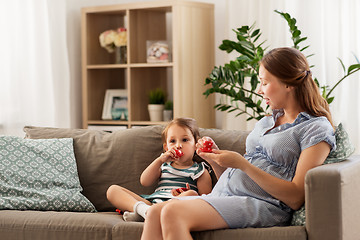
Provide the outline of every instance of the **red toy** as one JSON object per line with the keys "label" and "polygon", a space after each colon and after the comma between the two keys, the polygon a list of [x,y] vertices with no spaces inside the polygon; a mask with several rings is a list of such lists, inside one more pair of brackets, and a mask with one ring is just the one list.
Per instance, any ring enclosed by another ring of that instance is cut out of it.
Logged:
{"label": "red toy", "polygon": [[184,187],[181,188],[177,188],[176,190],[179,194],[182,193],[181,190],[185,191],[190,190]]}
{"label": "red toy", "polygon": [[210,140],[211,141],[207,140],[203,142],[204,147],[199,149],[203,152],[212,152],[212,150],[213,142]]}
{"label": "red toy", "polygon": [[181,157],[185,154],[180,150],[178,149],[175,149],[176,157],[180,158]]}

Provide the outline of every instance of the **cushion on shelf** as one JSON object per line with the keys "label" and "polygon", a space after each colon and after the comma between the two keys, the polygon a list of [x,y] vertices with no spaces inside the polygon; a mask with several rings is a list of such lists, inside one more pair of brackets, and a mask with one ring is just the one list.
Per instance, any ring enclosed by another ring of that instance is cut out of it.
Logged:
{"label": "cushion on shelf", "polygon": [[73,151],[73,139],[69,138],[59,139],[43,139],[35,140],[9,136],[0,136],[0,209],[27,210],[40,210],[88,212],[95,212],[96,210],[92,203],[84,196],[81,194],[82,188],[79,181],[75,158]]}

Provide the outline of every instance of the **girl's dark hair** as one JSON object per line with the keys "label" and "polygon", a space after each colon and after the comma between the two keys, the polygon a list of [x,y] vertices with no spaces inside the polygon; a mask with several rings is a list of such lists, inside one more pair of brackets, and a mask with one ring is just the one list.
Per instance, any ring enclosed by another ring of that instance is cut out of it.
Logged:
{"label": "girl's dark hair", "polygon": [[270,51],[263,57],[260,63],[265,69],[280,80],[284,84],[295,87],[295,97],[299,102],[301,107],[309,114],[313,116],[325,116],[333,126],[332,119],[328,103],[320,94],[318,86],[312,78],[312,76],[309,65],[305,56],[297,49],[284,47],[285,48],[277,48]]}
{"label": "girl's dark hair", "polygon": [[182,127],[188,128],[191,132],[196,142],[198,141],[200,137],[199,128],[195,119],[189,118],[175,118],[166,126],[162,133],[162,139],[163,143],[166,143],[168,129],[172,126],[175,125]]}

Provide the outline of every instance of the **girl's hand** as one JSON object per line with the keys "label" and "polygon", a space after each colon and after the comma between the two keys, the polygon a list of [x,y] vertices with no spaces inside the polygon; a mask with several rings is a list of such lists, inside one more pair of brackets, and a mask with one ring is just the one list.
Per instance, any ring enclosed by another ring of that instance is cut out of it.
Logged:
{"label": "girl's hand", "polygon": [[190,187],[188,183],[186,183],[186,187],[184,188],[171,189],[173,190],[171,191],[173,196],[178,196],[182,193],[187,191],[190,190]]}
{"label": "girl's hand", "polygon": [[159,157],[160,159],[163,163],[165,162],[169,162],[174,160],[175,159],[179,158],[185,154],[181,151],[181,150],[174,147],[174,148],[169,149],[169,150],[164,153]]}
{"label": "girl's hand", "polygon": [[201,152],[212,152],[215,148],[216,150],[220,149],[218,147],[213,140],[209,137],[204,137],[200,139],[199,139],[196,145],[198,155]]}

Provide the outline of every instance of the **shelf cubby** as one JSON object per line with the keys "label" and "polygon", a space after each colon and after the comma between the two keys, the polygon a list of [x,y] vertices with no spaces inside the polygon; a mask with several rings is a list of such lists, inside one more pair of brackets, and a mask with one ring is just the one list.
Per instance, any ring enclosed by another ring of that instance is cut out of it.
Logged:
{"label": "shelf cubby", "polygon": [[[214,66],[214,43],[213,26],[214,16],[212,4],[202,3],[180,0],[165,0],[161,1],[82,8],[82,61],[83,127],[111,129],[118,127],[124,128],[160,124],[165,124],[165,122],[150,122],[147,108],[149,92],[156,88],[161,88],[166,92],[168,100],[174,101],[174,117],[194,117],[198,122],[200,127],[215,127],[214,102],[213,95],[206,99],[203,93],[205,89],[204,82]],[[102,120],[102,114],[106,89],[126,89],[128,97],[128,109],[129,115],[127,120]],[[123,64],[115,64],[115,55],[100,46],[99,35],[103,32],[111,29],[115,30],[120,27],[125,27],[127,31],[127,62]],[[152,63],[147,63],[147,41],[158,41],[161,40],[167,41],[172,52],[168,62]]]}

